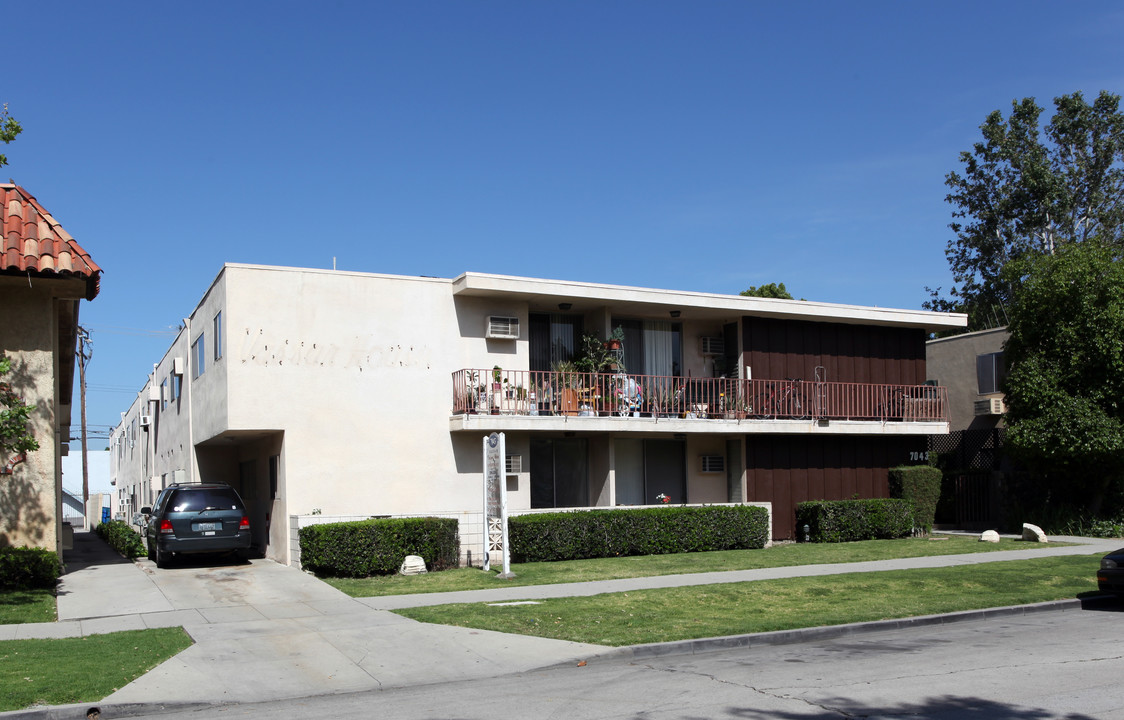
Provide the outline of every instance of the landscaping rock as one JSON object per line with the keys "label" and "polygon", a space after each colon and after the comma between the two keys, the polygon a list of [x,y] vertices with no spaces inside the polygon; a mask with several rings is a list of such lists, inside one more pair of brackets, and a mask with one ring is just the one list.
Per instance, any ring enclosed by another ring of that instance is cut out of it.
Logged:
{"label": "landscaping rock", "polygon": [[426,573],[427,569],[424,559],[419,556],[414,555],[410,555],[405,558],[399,572],[404,575],[417,575]]}
{"label": "landscaping rock", "polygon": [[1025,541],[1029,541],[1045,543],[1048,542],[1048,538],[1040,527],[1025,522],[1022,527],[1023,529],[1022,539]]}
{"label": "landscaping rock", "polygon": [[1000,543],[1000,536],[996,531],[992,530],[987,530],[982,533],[979,539],[980,542]]}

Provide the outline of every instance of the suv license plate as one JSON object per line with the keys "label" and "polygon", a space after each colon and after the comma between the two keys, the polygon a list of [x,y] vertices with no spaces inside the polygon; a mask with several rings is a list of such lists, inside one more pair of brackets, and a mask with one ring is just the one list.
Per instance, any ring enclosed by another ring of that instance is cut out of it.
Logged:
{"label": "suv license plate", "polygon": [[193,528],[196,532],[216,531],[221,529],[221,523],[213,522],[208,523],[196,523]]}

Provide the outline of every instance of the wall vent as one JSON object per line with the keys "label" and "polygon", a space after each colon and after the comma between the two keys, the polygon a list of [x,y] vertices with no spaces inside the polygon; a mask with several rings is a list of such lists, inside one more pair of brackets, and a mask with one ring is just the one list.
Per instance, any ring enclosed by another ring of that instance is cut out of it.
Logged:
{"label": "wall vent", "polygon": [[490,339],[518,339],[520,331],[519,323],[519,319],[515,317],[501,316],[489,316],[487,320],[486,337]]}
{"label": "wall vent", "polygon": [[703,473],[721,473],[725,472],[725,458],[721,455],[700,455],[701,463],[700,471]]}

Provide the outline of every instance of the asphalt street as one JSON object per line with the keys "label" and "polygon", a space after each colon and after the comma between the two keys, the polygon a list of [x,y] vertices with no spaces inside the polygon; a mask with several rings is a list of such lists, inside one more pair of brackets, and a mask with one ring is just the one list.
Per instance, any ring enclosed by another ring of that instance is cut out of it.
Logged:
{"label": "asphalt street", "polygon": [[897,630],[775,647],[746,648],[642,660],[609,657],[487,679],[262,703],[213,706],[137,717],[273,719],[278,717],[391,718],[398,720],[491,720],[495,718],[535,718],[661,720],[742,719],[930,718],[934,720],[1110,720],[1124,717],[1124,611],[1119,604],[1106,604],[1095,610],[1071,610]]}

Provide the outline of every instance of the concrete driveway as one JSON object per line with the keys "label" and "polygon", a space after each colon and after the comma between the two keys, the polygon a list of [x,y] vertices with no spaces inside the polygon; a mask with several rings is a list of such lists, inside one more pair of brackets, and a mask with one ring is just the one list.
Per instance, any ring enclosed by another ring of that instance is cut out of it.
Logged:
{"label": "concrete driveway", "polygon": [[14,637],[56,636],[183,625],[196,644],[105,699],[102,704],[247,702],[489,677],[589,657],[605,651],[604,647],[419,623],[383,610],[372,609],[297,569],[261,559],[243,563],[229,560],[190,560],[159,570],[150,560],[125,561],[91,533],[75,533],[75,551],[67,555],[67,572],[59,582],[59,623],[15,626]]}

